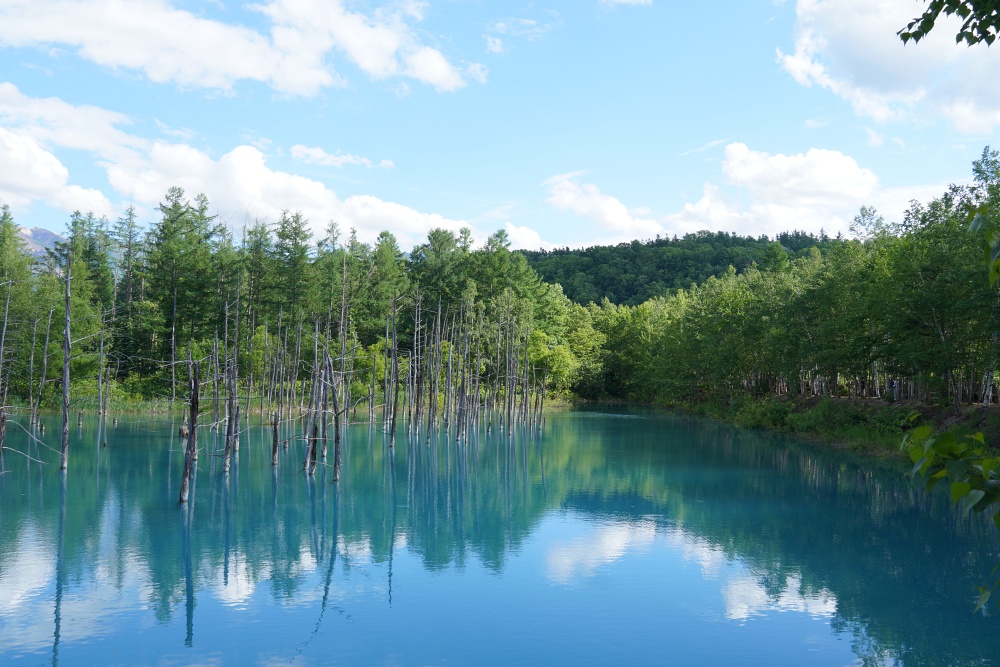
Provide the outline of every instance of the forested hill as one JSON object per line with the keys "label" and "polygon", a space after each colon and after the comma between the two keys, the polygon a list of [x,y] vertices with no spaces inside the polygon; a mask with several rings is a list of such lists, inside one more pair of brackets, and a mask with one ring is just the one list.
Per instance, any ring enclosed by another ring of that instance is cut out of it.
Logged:
{"label": "forested hill", "polygon": [[551,251],[523,251],[531,267],[547,282],[561,284],[567,297],[578,304],[599,303],[606,297],[614,304],[638,305],[650,299],[703,283],[711,276],[723,276],[731,264],[740,274],[755,263],[762,268],[778,268],[792,258],[806,254],[814,247],[823,249],[836,241],[821,233],[818,237],[802,231],[784,232],[773,241],[764,236],[757,238],[721,232],[702,231],[680,237],[667,238],[577,249],[562,248]]}

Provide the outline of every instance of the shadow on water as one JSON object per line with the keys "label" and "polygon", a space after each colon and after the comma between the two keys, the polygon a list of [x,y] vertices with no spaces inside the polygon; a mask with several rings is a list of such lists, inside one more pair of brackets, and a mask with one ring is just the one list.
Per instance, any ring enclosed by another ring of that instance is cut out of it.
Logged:
{"label": "shadow on water", "polygon": [[[67,482],[47,484],[58,468],[6,456],[0,482],[0,590],[9,585],[4,573],[25,571],[27,559],[51,559],[55,591],[21,582],[15,602],[0,607],[0,634],[24,633],[23,645],[0,643],[0,658],[38,653],[32,642],[33,600],[46,598],[55,612],[50,655],[55,666],[68,642],[97,639],[79,631],[68,635],[62,610],[67,589],[100,579],[124,597],[137,597],[137,610],[168,626],[183,605],[186,647],[197,648],[194,617],[220,605],[212,595],[245,607],[264,594],[281,610],[300,600],[315,600],[306,636],[289,634],[299,653],[325,631],[328,608],[350,618],[348,585],[363,561],[375,564],[384,578],[370,593],[390,612],[413,593],[413,570],[400,559],[405,556],[431,575],[476,564],[497,576],[504,575],[546,520],[569,513],[595,524],[649,525],[656,535],[682,537],[745,567],[767,599],[781,600],[793,582],[803,591],[825,591],[837,604],[830,620],[832,630],[851,634],[858,660],[912,665],[987,664],[1000,654],[1000,619],[994,611],[972,615],[975,586],[986,579],[998,556],[997,535],[982,523],[962,517],[943,496],[928,496],[894,464],[853,458],[786,439],[690,418],[646,412],[612,413],[549,414],[543,432],[473,432],[469,438],[409,436],[401,422],[394,449],[383,434],[357,425],[347,430],[340,483],[321,464],[313,477],[303,474],[301,443],[293,426],[281,435],[291,446],[279,450],[279,466],[271,466],[271,429],[252,426],[243,431],[242,456],[225,476],[209,451],[200,455],[187,506],[175,505],[183,443],[170,423],[157,430],[126,418],[113,430],[88,418],[81,424]],[[22,447],[46,461],[54,454],[25,441]],[[209,633],[200,619],[200,638]]]}

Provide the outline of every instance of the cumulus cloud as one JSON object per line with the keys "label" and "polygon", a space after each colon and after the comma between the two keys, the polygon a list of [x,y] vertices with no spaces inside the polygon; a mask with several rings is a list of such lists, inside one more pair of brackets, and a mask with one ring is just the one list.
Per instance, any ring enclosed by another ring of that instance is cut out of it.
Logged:
{"label": "cumulus cloud", "polygon": [[136,163],[108,165],[108,177],[112,187],[124,197],[151,206],[160,201],[167,188],[177,185],[190,193],[205,192],[215,210],[231,221],[241,221],[244,217],[277,219],[285,208],[300,211],[311,223],[314,234],[320,235],[329,221],[336,220],[342,228],[355,227],[361,240],[372,241],[382,229],[394,232],[403,247],[421,241],[430,229],[441,227],[455,231],[470,224],[462,220],[453,220],[436,213],[425,213],[399,203],[385,201],[370,195],[354,195],[343,198],[321,181],[269,167],[265,154],[254,146],[239,145],[217,159],[189,145],[154,141],[148,154]]}
{"label": "cumulus cloud", "polygon": [[25,95],[13,84],[0,81],[0,126],[13,128],[43,144],[50,144],[94,153],[104,159],[121,159],[129,156],[146,144],[145,140],[131,135],[118,127],[130,125],[130,119],[124,114],[88,105],[72,105],[58,98],[32,98]]}
{"label": "cumulus cloud", "polygon": [[880,182],[874,172],[861,166],[852,158],[838,151],[814,149],[794,155],[774,154],[752,150],[743,143],[731,143],[726,148],[722,171],[727,182],[736,187],[747,203],[743,205],[726,197],[718,186],[706,185],[702,198],[696,203],[687,205],[679,212],[668,217],[668,224],[674,231],[689,232],[701,229],[723,229],[751,235],[773,235],[782,231],[800,229],[815,232],[822,228],[829,232],[844,230],[861,205],[872,205],[880,193]]}
{"label": "cumulus cloud", "polygon": [[637,210],[631,210],[615,197],[601,193],[596,185],[579,183],[580,172],[552,176],[543,183],[550,191],[546,201],[556,209],[568,211],[587,217],[598,223],[599,227],[615,240],[628,240],[640,238],[650,238],[665,231],[662,225],[655,220],[641,215]]}
{"label": "cumulus cloud", "polygon": [[[456,231],[471,224],[364,194],[341,197],[323,182],[270,167],[260,147],[240,144],[218,158],[186,143],[138,138],[118,128],[129,121],[125,116],[94,107],[69,105],[61,100],[28,98],[10,84],[0,84],[0,122],[18,125],[13,129],[0,128],[0,199],[18,208],[40,200],[67,211],[78,209],[112,217],[121,213],[102,192],[71,184],[69,171],[51,150],[59,148],[82,149],[98,157],[112,189],[123,199],[151,212],[170,186],[180,186],[192,195],[205,192],[214,210],[233,223],[240,223],[246,216],[277,219],[284,209],[299,210],[309,219],[316,234],[321,233],[331,219],[345,228],[355,227],[362,241],[374,240],[383,229],[395,233],[403,247],[423,240],[429,230],[438,226]],[[321,148],[295,145],[290,152],[300,160],[335,166],[351,164],[392,168],[391,160],[375,162],[361,156],[329,153]]]}
{"label": "cumulus cloud", "polygon": [[802,153],[787,155],[753,150],[741,142],[726,145],[722,169],[724,184],[706,183],[698,200],[684,204],[680,210],[659,217],[627,206],[617,198],[600,192],[596,185],[578,183],[579,173],[556,176],[546,181],[549,191],[548,202],[557,209],[570,211],[597,221],[604,230],[615,232],[613,240],[645,239],[658,234],[684,234],[702,230],[725,231],[753,236],[769,235],[796,229],[816,233],[822,229],[831,235],[848,230],[849,223],[862,205],[875,206],[889,219],[900,219],[910,200],[926,201],[941,194],[947,184],[931,184],[907,187],[884,187],[875,173],[841,152],[814,148]]}
{"label": "cumulus cloud", "polygon": [[100,191],[69,184],[69,171],[56,156],[43,148],[32,137],[0,128],[0,202],[16,207],[27,205],[36,200],[41,200],[57,208],[70,212],[76,210],[91,211],[98,215],[111,216],[114,207]]}
{"label": "cumulus cloud", "polygon": [[857,114],[882,122],[911,119],[922,111],[945,117],[959,131],[974,133],[990,132],[1000,121],[1000,88],[982,83],[1000,78],[1000,62],[984,48],[970,48],[955,44],[956,21],[942,17],[937,28],[918,44],[903,45],[895,33],[913,18],[918,8],[911,3],[901,3],[896,0],[798,0],[794,52],[777,51],[778,62],[797,82],[805,86],[820,86],[850,103]]}
{"label": "cumulus cloud", "polygon": [[554,244],[544,241],[536,230],[526,226],[518,226],[506,221],[505,229],[512,248],[517,249],[536,250],[541,249],[550,250],[554,248]]}
{"label": "cumulus cloud", "polygon": [[337,52],[371,78],[409,77],[442,91],[451,91],[466,85],[461,71],[449,62],[439,50],[423,44],[412,24],[423,20],[420,3],[402,3],[374,10],[370,15],[348,9],[342,0],[273,0],[248,7],[271,21],[267,35],[247,27],[208,18],[175,7],[167,0],[11,0],[0,7],[0,45],[19,47],[52,46],[73,48],[78,55],[101,66],[139,71],[154,82],[230,91],[239,80],[259,81],[287,95],[313,95],[325,88],[344,84],[344,77],[331,65],[331,56]]}

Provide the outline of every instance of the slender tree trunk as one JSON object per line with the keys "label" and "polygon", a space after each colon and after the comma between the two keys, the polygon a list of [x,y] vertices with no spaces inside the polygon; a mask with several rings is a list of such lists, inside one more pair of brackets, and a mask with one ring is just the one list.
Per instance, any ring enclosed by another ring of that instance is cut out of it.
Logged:
{"label": "slender tree trunk", "polygon": [[[335,387],[330,393],[332,397],[333,404],[334,426],[334,472],[333,481],[338,483],[340,476],[342,459],[341,442],[341,428],[340,407],[338,399],[338,394]],[[327,357],[327,365],[330,370],[332,376],[332,361]]]}
{"label": "slender tree trunk", "polygon": [[69,410],[70,398],[70,365],[71,329],[71,251],[67,250],[66,272],[65,279],[65,319],[63,353],[62,396],[62,408],[63,424],[61,442],[61,455],[60,470],[66,470],[68,465]]}
{"label": "slender tree trunk", "polygon": [[189,421],[189,430],[186,447],[179,499],[179,503],[186,503],[188,499],[190,482],[193,464],[196,459],[197,443],[197,427],[199,404],[199,365],[198,361],[192,361],[189,383],[190,398]]}
{"label": "slender tree trunk", "polygon": [[390,448],[394,447],[396,432],[396,418],[399,394],[398,367],[397,332],[396,318],[397,312],[397,302],[395,294],[393,299],[392,328],[392,365],[393,397],[389,428],[390,444]]}
{"label": "slender tree trunk", "polygon": [[175,283],[173,294],[173,300],[171,326],[171,403],[175,402],[176,398],[176,373],[175,369],[176,361],[176,327],[177,305],[177,288]]}
{"label": "slender tree trunk", "polygon": [[279,416],[275,412],[272,427],[272,461],[271,459],[272,466],[278,466],[278,461],[279,435],[278,428]]}
{"label": "slender tree trunk", "polygon": [[101,318],[101,325],[99,351],[98,386],[98,415],[100,416],[103,408],[104,400],[104,385],[103,381],[105,360],[105,312],[102,307]]}

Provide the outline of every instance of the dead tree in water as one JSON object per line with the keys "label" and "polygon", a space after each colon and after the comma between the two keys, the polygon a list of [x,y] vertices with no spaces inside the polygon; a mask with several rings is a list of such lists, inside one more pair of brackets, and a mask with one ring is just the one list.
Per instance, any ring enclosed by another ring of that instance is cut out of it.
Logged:
{"label": "dead tree in water", "polygon": [[189,382],[190,399],[189,422],[189,430],[185,452],[184,465],[180,490],[179,503],[186,503],[188,499],[190,479],[197,448],[197,426],[199,399],[199,365],[198,361],[192,361],[190,366],[191,370]]}
{"label": "dead tree in water", "polygon": [[61,455],[60,470],[66,470],[68,465],[69,412],[70,355],[71,341],[71,251],[67,249],[65,284],[65,322],[63,351],[64,351],[62,384],[63,410],[63,423],[61,443]]}
{"label": "dead tree in water", "polygon": [[317,419],[320,408],[320,397],[322,393],[325,373],[325,365],[322,370],[314,367],[310,405],[310,409],[306,416],[304,438],[306,445],[303,466],[303,470],[310,474],[314,471],[317,458],[316,452],[318,429]]}
{"label": "dead tree in water", "polygon": [[397,302],[394,294],[393,302],[392,325],[392,367],[391,371],[393,388],[393,395],[391,408],[389,428],[390,440],[390,448],[394,447],[396,431],[396,425],[399,397],[399,374],[397,330],[396,315],[397,317]]}
{"label": "dead tree in water", "polygon": [[227,368],[227,384],[228,388],[227,411],[227,423],[225,439],[225,447],[223,469],[223,473],[229,473],[231,460],[233,453],[239,427],[238,418],[238,413],[239,407],[236,394],[236,386],[235,370],[231,368]]}
{"label": "dead tree in water", "polygon": [[278,466],[278,461],[279,435],[278,428],[279,416],[275,412],[272,427],[273,428],[272,435],[272,466]]}
{"label": "dead tree in water", "polygon": [[[329,402],[330,390],[329,382],[322,384],[321,399],[321,418],[320,433],[322,442],[321,457],[325,462],[327,456],[327,437],[328,423],[327,418]],[[327,370],[327,378],[332,377],[332,366],[324,365]]]}
{"label": "dead tree in water", "polygon": [[[333,403],[334,427],[334,482],[339,481],[342,459],[341,454],[341,431],[340,406],[336,386],[330,393]],[[332,377],[332,361],[327,354],[326,363]]]}

